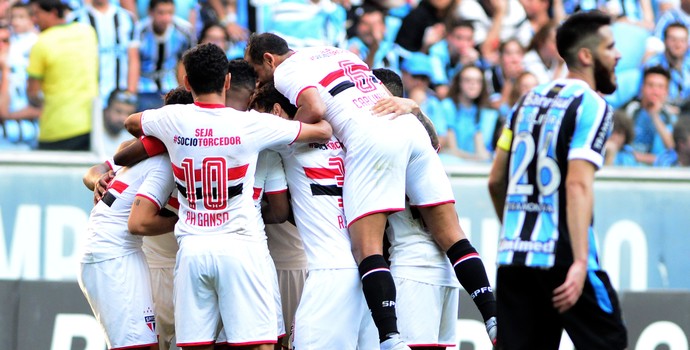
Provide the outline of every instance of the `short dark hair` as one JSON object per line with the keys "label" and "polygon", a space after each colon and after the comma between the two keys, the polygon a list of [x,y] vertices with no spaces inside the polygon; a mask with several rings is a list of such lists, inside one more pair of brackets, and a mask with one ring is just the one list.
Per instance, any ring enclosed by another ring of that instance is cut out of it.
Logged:
{"label": "short dark hair", "polygon": [[667,81],[670,82],[671,80],[671,75],[669,71],[662,66],[661,65],[657,65],[655,66],[651,66],[644,69],[643,76],[643,81],[646,80],[647,76],[651,74],[658,74],[663,76],[666,77]]}
{"label": "short dark hair", "polygon": [[380,80],[390,92],[394,96],[399,97],[403,97],[403,83],[401,77],[395,72],[387,68],[377,68],[372,70],[374,76]]}
{"label": "short dark hair", "polygon": [[256,84],[257,76],[255,71],[247,61],[243,59],[234,59],[229,61],[228,66],[228,71],[231,75],[231,80],[230,84],[232,90],[236,90],[242,88],[251,91],[255,90]]}
{"label": "short dark hair", "polygon": [[276,102],[281,106],[292,120],[297,111],[297,107],[291,104],[289,100],[276,89],[273,81],[269,81],[256,89],[250,100],[249,107],[252,109],[264,112],[270,112]]}
{"label": "short dark hair", "polygon": [[669,30],[673,28],[679,28],[683,30],[687,33],[690,31],[688,29],[683,23],[679,22],[673,22],[668,25],[665,27],[663,32],[664,38],[666,38]]}
{"label": "short dark hair", "polygon": [[165,94],[164,99],[164,105],[181,104],[190,104],[194,102],[191,92],[187,91],[184,86],[178,86]]}
{"label": "short dark hair", "polygon": [[252,63],[257,64],[262,64],[264,60],[262,55],[265,53],[269,53],[277,55],[283,55],[288,53],[290,49],[286,41],[278,35],[270,33],[265,33],[259,34],[253,33],[250,37],[245,50],[246,54],[245,56],[248,56]]}
{"label": "short dark hair", "polygon": [[28,3],[20,2],[22,1],[18,1],[11,5],[10,10],[17,9],[24,9],[28,11],[30,11],[30,8]]}
{"label": "short dark hair", "polygon": [[35,4],[43,10],[49,12],[55,10],[59,18],[64,18],[67,10],[71,10],[70,6],[67,3],[60,0],[30,0],[30,5],[31,3]]}
{"label": "short dark hair", "polygon": [[632,119],[624,109],[618,109],[613,114],[613,132],[620,132],[624,134],[624,145],[630,144],[633,140],[635,136],[634,127]]}
{"label": "short dark hair", "polygon": [[185,51],[183,55],[182,60],[190,86],[195,94],[217,93],[221,93],[223,89],[228,68],[228,61],[225,52],[215,44],[209,43],[198,45]]}
{"label": "short dark hair", "polygon": [[577,58],[577,51],[585,45],[587,40],[593,36],[597,36],[600,28],[604,26],[611,25],[612,21],[610,16],[598,10],[591,10],[593,11],[579,12],[572,15],[558,28],[556,36],[556,42],[559,55],[563,58],[567,65],[571,66],[575,65],[579,65]]}
{"label": "short dark hair", "polygon": [[445,21],[444,25],[446,29],[446,33],[450,33],[456,28],[460,28],[462,27],[471,29],[474,33],[475,30],[474,21],[470,20],[460,17],[456,16],[449,17],[449,19]]}
{"label": "short dark hair", "polygon": [[148,11],[153,11],[156,7],[158,5],[164,3],[169,3],[174,5],[174,1],[172,0],[150,0],[148,9],[150,10]]}
{"label": "short dark hair", "polygon": [[205,37],[208,31],[213,28],[217,27],[222,29],[225,37],[226,42],[230,41],[230,37],[227,31],[224,26],[220,23],[216,21],[205,23],[202,29],[198,38],[198,41],[201,42]]}

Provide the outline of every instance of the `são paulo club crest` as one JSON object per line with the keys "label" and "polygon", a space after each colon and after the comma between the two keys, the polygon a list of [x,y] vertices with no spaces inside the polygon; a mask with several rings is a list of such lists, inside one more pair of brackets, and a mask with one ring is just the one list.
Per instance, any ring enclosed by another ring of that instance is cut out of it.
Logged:
{"label": "s\u00e3o paulo club crest", "polygon": [[144,319],[146,324],[151,331],[155,333],[155,326],[156,328],[155,317],[153,311],[151,307],[147,307],[144,312]]}

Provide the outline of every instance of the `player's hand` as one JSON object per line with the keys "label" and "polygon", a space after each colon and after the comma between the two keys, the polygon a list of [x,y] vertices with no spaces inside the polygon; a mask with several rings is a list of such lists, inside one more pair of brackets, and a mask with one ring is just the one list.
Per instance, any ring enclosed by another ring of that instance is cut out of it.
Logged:
{"label": "player's hand", "polygon": [[416,102],[410,99],[403,98],[397,97],[390,97],[379,100],[372,108],[372,112],[376,117],[388,116],[392,119],[394,119],[398,116],[405,114],[411,113],[415,113],[419,111],[419,107]]}
{"label": "player's hand", "polygon": [[587,274],[587,261],[576,261],[570,266],[564,283],[554,290],[552,301],[554,306],[558,311],[559,313],[563,313],[570,309],[578,300],[581,296]]}
{"label": "player's hand", "polygon": [[111,170],[101,176],[94,186],[94,205],[98,203],[102,198],[107,189],[108,184],[111,182],[115,175],[113,171]]}

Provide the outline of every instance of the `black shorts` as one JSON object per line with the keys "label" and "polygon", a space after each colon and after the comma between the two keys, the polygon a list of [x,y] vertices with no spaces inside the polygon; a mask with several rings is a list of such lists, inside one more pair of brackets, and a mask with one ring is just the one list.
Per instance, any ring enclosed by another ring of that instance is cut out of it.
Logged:
{"label": "black shorts", "polygon": [[567,268],[555,267],[549,270],[544,270],[519,266],[502,266],[498,268],[496,290],[498,312],[497,316],[498,328],[498,349],[513,350],[511,349],[540,350],[558,349],[563,329],[566,330],[577,350],[610,350],[625,349],[627,345],[627,331],[623,322],[617,294],[612,287],[607,274],[603,271],[591,271],[585,281],[582,295],[576,304],[563,314],[559,314],[552,304],[553,290],[562,284],[567,274]]}

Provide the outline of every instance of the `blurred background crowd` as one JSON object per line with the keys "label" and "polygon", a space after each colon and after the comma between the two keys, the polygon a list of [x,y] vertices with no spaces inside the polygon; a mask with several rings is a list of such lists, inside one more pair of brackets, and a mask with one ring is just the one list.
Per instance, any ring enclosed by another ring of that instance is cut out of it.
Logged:
{"label": "blurred background crowd", "polygon": [[129,138],[122,121],[132,112],[162,106],[162,95],[180,84],[179,63],[183,51],[198,43],[213,42],[225,50],[229,59],[241,58],[250,32],[273,32],[285,38],[293,49],[317,45],[332,45],[356,52],[371,68],[389,68],[402,75],[406,96],[416,101],[433,122],[442,141],[441,156],[445,163],[490,162],[499,132],[514,103],[533,86],[566,76],[567,68],[556,51],[555,32],[558,23],[576,10],[602,9],[616,19],[613,28],[616,45],[622,55],[617,67],[618,91],[604,98],[615,108],[613,133],[607,145],[606,164],[622,166],[690,166],[690,63],[689,48],[690,0],[161,0],[0,0],[0,150],[97,150],[111,155],[122,140]]}

